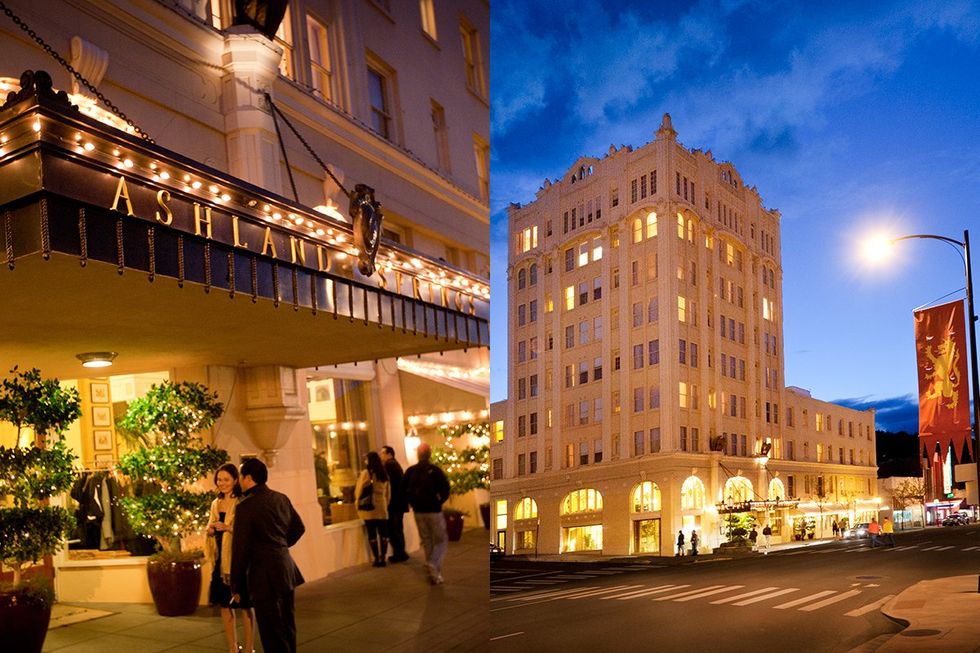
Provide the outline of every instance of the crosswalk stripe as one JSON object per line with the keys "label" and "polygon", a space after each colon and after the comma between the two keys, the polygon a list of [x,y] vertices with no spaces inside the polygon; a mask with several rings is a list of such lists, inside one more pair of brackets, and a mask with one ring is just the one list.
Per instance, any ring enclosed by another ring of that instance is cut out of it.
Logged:
{"label": "crosswalk stripe", "polygon": [[784,554],[788,556],[799,555],[804,554],[809,552],[806,551],[797,551]]}
{"label": "crosswalk stripe", "polygon": [[939,546],[931,546],[933,547],[928,547],[921,550],[923,551],[931,551],[936,550],[942,548]]}
{"label": "crosswalk stripe", "polygon": [[963,551],[968,551],[980,549],[980,546],[973,546],[965,548],[964,547]]}
{"label": "crosswalk stripe", "polygon": [[825,599],[822,601],[799,608],[800,611],[806,611],[808,612],[817,610],[850,597],[861,594],[861,590],[853,590]]}
{"label": "crosswalk stripe", "polygon": [[567,580],[580,580],[585,577],[577,574],[559,574],[552,577],[556,579]]}
{"label": "crosswalk stripe", "polygon": [[936,549],[934,550],[939,551],[943,551],[954,548],[956,547],[952,546],[944,546]]}
{"label": "crosswalk stripe", "polygon": [[787,609],[801,605],[825,596],[837,593],[833,590],[825,590],[808,596],[775,606],[773,606],[773,609]]}
{"label": "crosswalk stripe", "polygon": [[707,586],[709,587],[700,588],[692,590],[688,590],[680,593],[654,599],[656,601],[672,600],[678,598],[686,596],[690,594],[695,594],[700,592],[719,588],[725,586],[721,585]]}
{"label": "crosswalk stripe", "polygon": [[563,597],[572,600],[574,600],[596,596],[602,594],[607,594],[613,592],[618,592],[624,590],[634,589],[640,587],[644,587],[641,585],[630,585],[626,586],[619,586],[612,588],[597,590],[572,596]]}
{"label": "crosswalk stripe", "polygon": [[664,586],[660,586],[649,589],[632,592],[620,595],[601,597],[601,600],[607,600],[611,599],[622,600],[630,600],[647,596],[654,594],[678,590],[688,587],[690,585],[668,585]]}
{"label": "crosswalk stripe", "polygon": [[567,590],[558,594],[557,596],[549,598],[549,600],[566,599],[578,597],[579,595],[584,596],[588,596],[594,593],[601,593],[612,592],[623,589],[627,589],[634,586],[619,585],[621,586],[614,586],[609,588],[595,587],[587,589],[577,589]]}
{"label": "crosswalk stripe", "polygon": [[532,579],[528,580],[515,580],[511,582],[523,584],[542,585],[549,585],[564,584],[566,581],[557,580],[536,579]]}
{"label": "crosswalk stripe", "polygon": [[674,599],[675,602],[684,602],[706,597],[709,596],[726,592],[737,589],[741,589],[745,585],[734,585],[732,586],[724,587],[691,595],[681,598]]}
{"label": "crosswalk stripe", "polygon": [[607,576],[616,575],[622,573],[622,570],[608,570],[605,569],[601,570],[591,570],[588,574],[594,575],[598,575],[602,576],[603,575]]}
{"label": "crosswalk stripe", "polygon": [[722,604],[731,602],[764,593],[779,588],[773,587],[768,587],[762,589],[727,597],[709,602],[712,604]]}
{"label": "crosswalk stripe", "polygon": [[582,588],[555,590],[539,592],[524,596],[510,599],[516,601],[531,601],[539,599],[548,598],[552,596],[563,594],[571,592],[582,591],[589,589],[595,589],[599,586],[591,586]]}
{"label": "crosswalk stripe", "polygon": [[798,591],[798,588],[786,588],[778,591],[737,602],[732,604],[736,606],[743,606],[748,605],[765,600],[790,593]]}
{"label": "crosswalk stripe", "polygon": [[526,588],[504,587],[494,587],[491,591],[498,592],[519,592],[524,590]]}
{"label": "crosswalk stripe", "polygon": [[857,617],[880,608],[882,606],[895,596],[893,595],[888,595],[879,600],[846,613],[844,616]]}

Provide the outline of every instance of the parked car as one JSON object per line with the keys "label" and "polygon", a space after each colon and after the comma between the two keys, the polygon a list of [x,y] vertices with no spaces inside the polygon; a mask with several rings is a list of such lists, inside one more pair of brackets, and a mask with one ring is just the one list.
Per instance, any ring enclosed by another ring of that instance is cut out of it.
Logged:
{"label": "parked car", "polygon": [[869,537],[868,529],[869,525],[868,521],[863,523],[859,523],[844,530],[843,537],[846,539],[860,539]]}
{"label": "parked car", "polygon": [[949,526],[949,527],[965,525],[968,521],[966,517],[962,515],[958,514],[951,514],[945,518],[942,522],[942,526]]}
{"label": "parked car", "polygon": [[490,558],[495,559],[503,557],[505,553],[503,548],[498,545],[494,543],[490,543]]}

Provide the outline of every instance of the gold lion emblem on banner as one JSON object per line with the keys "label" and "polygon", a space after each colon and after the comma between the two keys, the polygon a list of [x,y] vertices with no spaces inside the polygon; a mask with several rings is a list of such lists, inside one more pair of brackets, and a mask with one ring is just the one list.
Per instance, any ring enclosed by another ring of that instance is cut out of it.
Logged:
{"label": "gold lion emblem on banner", "polygon": [[955,372],[960,356],[951,337],[949,335],[945,340],[935,347],[926,347],[925,353],[931,364],[931,375],[925,397],[930,400],[935,399],[939,400],[940,405],[955,410],[958,404],[959,394],[958,388],[960,381]]}

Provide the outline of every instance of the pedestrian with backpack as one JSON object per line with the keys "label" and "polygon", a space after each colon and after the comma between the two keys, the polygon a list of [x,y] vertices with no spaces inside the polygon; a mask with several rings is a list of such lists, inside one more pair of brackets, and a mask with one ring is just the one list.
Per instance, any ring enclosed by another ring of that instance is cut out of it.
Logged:
{"label": "pedestrian with backpack", "polygon": [[442,562],[448,548],[448,540],[445,519],[442,513],[442,506],[451,493],[448,479],[442,470],[431,462],[432,451],[428,444],[423,443],[418,448],[417,453],[419,462],[406,470],[403,481],[406,497],[412,509],[424,551],[430,581],[435,585],[443,583],[442,570]]}

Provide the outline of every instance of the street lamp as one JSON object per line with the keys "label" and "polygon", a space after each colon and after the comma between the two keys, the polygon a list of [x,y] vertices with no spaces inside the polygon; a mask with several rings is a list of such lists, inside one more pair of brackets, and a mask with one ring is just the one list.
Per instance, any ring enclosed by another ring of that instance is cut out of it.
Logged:
{"label": "street lamp", "polygon": [[[962,241],[943,236],[928,234],[916,234],[895,238],[888,241],[876,240],[866,245],[865,252],[870,258],[880,259],[888,246],[904,240],[915,239],[932,239],[944,242],[956,249],[964,263],[966,284],[967,316],[970,345],[970,358],[973,414],[971,433],[974,439],[973,455],[977,469],[977,485],[978,505],[980,505],[980,448],[980,399],[978,399],[980,380],[978,372],[976,325],[978,319],[975,311],[970,256],[969,231],[964,229]],[[980,593],[980,579],[978,579],[978,593]]]}

